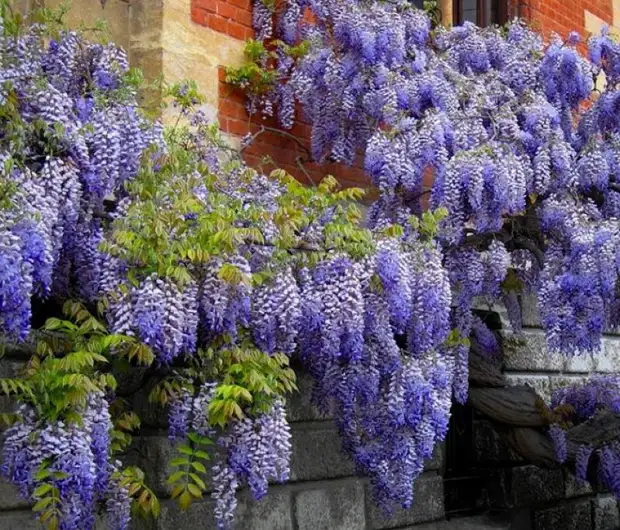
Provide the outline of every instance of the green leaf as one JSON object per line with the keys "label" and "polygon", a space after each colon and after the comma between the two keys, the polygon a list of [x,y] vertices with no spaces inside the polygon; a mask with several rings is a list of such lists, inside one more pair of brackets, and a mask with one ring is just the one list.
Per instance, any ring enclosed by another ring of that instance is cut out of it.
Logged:
{"label": "green leaf", "polygon": [[194,461],[196,462],[192,462],[191,465],[195,470],[202,473],[206,473],[206,469],[204,465],[202,463],[198,462]]}
{"label": "green leaf", "polygon": [[34,490],[33,495],[35,497],[41,497],[53,489],[53,485],[49,483],[45,483],[40,485]]}
{"label": "green leaf", "polygon": [[178,470],[170,475],[166,481],[168,484],[172,484],[178,481],[186,475],[186,472],[182,470]]}
{"label": "green leaf", "polygon": [[202,492],[200,488],[194,484],[192,483],[187,484],[187,488],[192,495],[197,498],[202,498]]}
{"label": "green leaf", "polygon": [[206,485],[202,479],[196,474],[195,473],[191,473],[189,474],[192,479],[203,491],[206,490]]}
{"label": "green leaf", "polygon": [[178,451],[183,454],[190,456],[192,456],[194,453],[192,449],[189,446],[185,445],[181,445],[178,447]]}
{"label": "green leaf", "polygon": [[192,495],[186,490],[182,492],[178,498],[178,504],[181,509],[181,510],[185,510],[192,504],[193,500]]}

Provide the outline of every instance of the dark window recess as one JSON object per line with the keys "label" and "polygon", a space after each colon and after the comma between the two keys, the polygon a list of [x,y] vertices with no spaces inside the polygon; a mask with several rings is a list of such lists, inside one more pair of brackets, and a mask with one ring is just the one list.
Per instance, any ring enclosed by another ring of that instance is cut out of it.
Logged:
{"label": "dark window recess", "polygon": [[[449,430],[445,443],[445,457],[444,488],[446,516],[450,518],[471,515],[488,511],[486,490],[488,485],[486,470],[480,468],[476,461],[475,432],[476,420],[480,418],[469,404],[461,405],[454,403],[452,407]],[[476,311],[477,315],[481,318],[490,329],[495,331],[501,329],[501,320],[497,313],[488,311]]]}
{"label": "dark window recess", "polygon": [[471,22],[481,27],[484,27],[496,24],[504,24],[507,20],[507,0],[454,0],[453,9],[454,17],[453,24],[459,25],[466,21]]}
{"label": "dark window recess", "polygon": [[474,410],[468,405],[462,405],[454,404],[452,407],[449,431],[446,439],[444,485],[445,506],[446,516],[451,517],[470,515],[480,512],[483,506],[485,479],[475,467],[474,458]]}

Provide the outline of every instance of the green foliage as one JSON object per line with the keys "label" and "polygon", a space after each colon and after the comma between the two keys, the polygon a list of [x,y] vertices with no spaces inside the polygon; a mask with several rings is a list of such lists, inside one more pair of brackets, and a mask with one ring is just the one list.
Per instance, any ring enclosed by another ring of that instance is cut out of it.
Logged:
{"label": "green foliage", "polygon": [[209,438],[194,432],[188,435],[188,444],[182,444],[177,447],[178,456],[169,462],[170,466],[177,469],[168,477],[167,483],[173,486],[171,497],[175,499],[182,510],[186,509],[196,500],[202,498],[207,488],[205,481],[207,470],[204,463],[208,461],[210,457],[206,449],[214,443]]}
{"label": "green foliage", "polygon": [[240,67],[227,67],[225,71],[226,75],[225,79],[226,83],[243,89],[252,94],[266,94],[273,90],[276,85],[280,80],[278,71],[273,68],[274,60],[278,55],[278,51],[287,55],[296,60],[301,58],[307,54],[309,49],[309,42],[303,41],[293,47],[280,40],[273,40],[270,44],[270,51],[265,47],[262,41],[251,39],[246,42],[244,53],[248,62]]}
{"label": "green foliage", "polygon": [[129,494],[132,499],[132,513],[143,518],[153,517],[156,518],[160,515],[160,504],[158,499],[151,489],[146,486],[144,482],[144,473],[139,467],[128,467],[117,473],[113,478],[119,481],[121,487],[127,488]]}
{"label": "green foliage", "polygon": [[453,348],[457,346],[464,346],[469,348],[470,344],[470,339],[467,337],[463,337],[457,329],[452,329],[449,334],[445,342],[445,346],[448,348]]}
{"label": "green foliage", "polygon": [[39,520],[47,530],[58,530],[62,514],[61,509],[61,504],[60,491],[54,484],[53,480],[57,481],[67,477],[67,474],[57,471],[50,471],[49,466],[50,462],[44,461],[35,475],[35,478],[39,484],[32,495],[36,500],[32,509],[39,514]]}
{"label": "green foliage", "polygon": [[421,217],[412,216],[409,220],[411,226],[425,238],[430,241],[434,239],[438,233],[441,227],[441,221],[447,217],[448,213],[447,209],[442,207],[432,211],[424,211]]}
{"label": "green foliage", "polygon": [[139,429],[141,424],[140,418],[133,412],[124,410],[126,405],[122,401],[117,399],[111,405],[110,410],[113,421],[114,427],[110,434],[110,449],[112,453],[123,453],[128,449],[132,441],[132,433]]}
{"label": "green foliage", "polygon": [[121,335],[109,334],[104,326],[80,303],[68,301],[64,306],[63,311],[68,320],[53,318],[48,319],[36,344],[36,352],[29,361],[20,378],[0,378],[0,390],[4,394],[33,407],[40,419],[52,422],[63,420],[71,422],[79,422],[81,413],[86,403],[89,393],[111,390],[116,389],[116,378],[108,371],[110,358],[123,352],[131,351],[136,343],[134,338]]}
{"label": "green foliage", "polygon": [[264,413],[270,410],[274,399],[292,392],[296,390],[294,371],[289,366],[289,360],[287,356],[282,354],[276,354],[272,356],[253,348],[232,348],[222,352],[214,359],[215,363],[214,370],[219,383],[215,390],[215,395],[209,405],[209,418],[211,424],[225,428],[232,418],[242,418],[245,413],[256,414]]}

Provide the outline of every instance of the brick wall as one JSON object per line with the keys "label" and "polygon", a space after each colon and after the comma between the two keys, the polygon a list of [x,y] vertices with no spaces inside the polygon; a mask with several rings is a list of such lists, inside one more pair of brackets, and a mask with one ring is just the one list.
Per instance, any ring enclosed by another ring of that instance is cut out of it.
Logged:
{"label": "brick wall", "polygon": [[[245,154],[246,161],[251,165],[267,171],[276,167],[281,167],[303,182],[316,182],[326,174],[333,174],[346,186],[369,186],[369,181],[358,162],[352,167],[335,164],[320,165],[309,163],[308,151],[310,140],[310,125],[299,118],[298,122],[290,132],[295,138],[268,132],[260,134]],[[546,36],[555,31],[563,36],[574,30],[580,32],[585,40],[591,32],[598,32],[604,23],[615,29],[615,24],[620,25],[620,0],[508,0],[510,16],[520,16],[528,20]],[[243,41],[253,36],[251,25],[251,0],[191,0],[191,22],[226,35],[232,39]],[[221,70],[217,98],[217,115],[223,131],[233,136],[240,137],[248,133],[255,134],[262,125],[278,129],[274,119],[265,121],[255,115],[253,124],[245,111],[243,94],[234,90],[221,81]],[[304,169],[299,166],[302,161]]]}
{"label": "brick wall", "polygon": [[547,36],[553,31],[565,37],[570,31],[579,31],[585,39],[594,28],[588,27],[586,12],[610,25],[614,24],[613,6],[614,0],[509,0],[511,8],[510,12],[512,16],[520,16],[528,20]]}

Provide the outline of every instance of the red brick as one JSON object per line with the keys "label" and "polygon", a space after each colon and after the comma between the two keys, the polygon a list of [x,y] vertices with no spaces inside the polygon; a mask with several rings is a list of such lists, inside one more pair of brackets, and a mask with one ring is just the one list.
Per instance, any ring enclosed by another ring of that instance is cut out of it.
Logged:
{"label": "red brick", "polygon": [[237,8],[235,16],[235,20],[240,23],[248,27],[252,27],[252,16],[251,12],[244,9]]}
{"label": "red brick", "polygon": [[229,3],[234,6],[249,12],[251,12],[252,8],[252,6],[250,0],[229,0]]}
{"label": "red brick", "polygon": [[225,116],[237,119],[242,119],[247,118],[247,114],[243,105],[229,99],[225,99],[219,103],[219,112]]}
{"label": "red brick", "polygon": [[224,0],[219,0],[217,3],[217,14],[229,20],[234,20],[236,16],[237,12],[237,8],[230,4]]}
{"label": "red brick", "polygon": [[229,20],[227,25],[226,32],[229,35],[240,40],[246,40],[246,28],[242,25],[232,20]]}
{"label": "red brick", "polygon": [[222,33],[227,33],[227,27],[228,21],[218,15],[214,14],[210,14],[208,18],[208,27]]}
{"label": "red brick", "polygon": [[216,12],[217,0],[192,0],[192,8],[197,7],[195,8],[203,9],[210,12]]}
{"label": "red brick", "polygon": [[244,136],[248,131],[248,125],[247,121],[236,119],[227,119],[227,132],[240,136]]}
{"label": "red brick", "polygon": [[208,21],[209,13],[202,9],[197,9],[192,7],[191,14],[191,19],[194,23],[205,26],[208,26]]}

